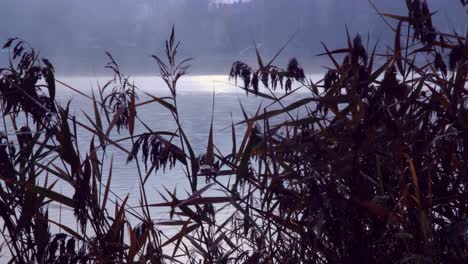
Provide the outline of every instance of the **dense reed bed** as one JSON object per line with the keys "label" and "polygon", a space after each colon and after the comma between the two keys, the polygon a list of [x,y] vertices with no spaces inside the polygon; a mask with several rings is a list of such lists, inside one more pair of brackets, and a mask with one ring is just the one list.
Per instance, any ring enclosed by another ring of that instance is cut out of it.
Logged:
{"label": "dense reed bed", "polygon": [[[221,154],[215,146],[213,125],[209,131],[206,153],[195,153],[180,119],[177,102],[177,81],[188,72],[190,60],[177,59],[178,44],[173,30],[165,45],[165,54],[153,57],[170,92],[168,97],[147,94],[152,99],[140,102],[138,86],[120,70],[118,64],[110,54],[107,67],[115,77],[88,98],[93,104],[93,110],[84,113],[87,122],[79,122],[67,106],[56,102],[54,67],[23,40],[10,38],[3,48],[10,50],[10,61],[0,71],[1,108],[4,131],[13,126],[15,134],[2,133],[0,141],[0,210],[3,258],[9,258],[11,263],[376,263],[465,263],[468,259],[468,100],[468,36],[439,32],[432,22],[432,14],[425,0],[407,0],[408,15],[381,14],[394,38],[393,47],[367,43],[358,35],[345,37],[346,46],[332,50],[324,44],[324,56],[329,57],[330,65],[322,81],[309,81],[296,58],[283,69],[275,65],[276,56],[267,62],[257,51],[258,66],[253,67],[242,62],[234,62],[230,75],[248,95],[262,97],[272,105],[259,108],[254,115],[248,115],[241,105],[245,120],[232,126],[232,152]],[[136,165],[139,184],[139,204],[128,204],[128,197],[116,197],[112,191],[112,151],[122,152]],[[187,197],[166,189],[161,195],[166,202],[154,204],[150,198],[157,194],[145,184],[156,171],[168,171],[175,166],[182,166],[190,186]],[[139,108],[150,103],[162,106],[176,123],[173,131],[156,131],[138,115]],[[49,207],[52,203],[73,209],[77,226],[67,226],[49,217]],[[152,207],[169,208],[171,221],[155,222],[152,215]],[[89,145],[78,144],[77,133],[81,128],[95,135]],[[307,89],[300,99],[287,105],[282,102],[296,93],[298,88]],[[70,185],[74,193],[67,196],[54,188],[58,184]],[[162,226],[172,226],[178,231],[169,237],[160,230]],[[216,214],[228,209],[229,216],[220,221]],[[208,189],[219,189],[219,196],[206,196]],[[135,134],[136,126],[145,127],[146,133]],[[131,150],[122,146],[122,142],[131,142]],[[236,141],[240,130],[244,131],[241,142]],[[110,136],[115,129],[122,137]],[[204,179],[207,183],[200,186],[199,179]]]}

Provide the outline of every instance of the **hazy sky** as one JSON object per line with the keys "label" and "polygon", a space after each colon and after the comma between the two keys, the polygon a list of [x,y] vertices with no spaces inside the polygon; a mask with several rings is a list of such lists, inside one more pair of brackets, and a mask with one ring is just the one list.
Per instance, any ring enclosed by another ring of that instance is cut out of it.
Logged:
{"label": "hazy sky", "polygon": [[[10,37],[19,37],[26,40],[63,69],[72,70],[80,69],[86,71],[90,68],[97,69],[105,65],[104,51],[109,51],[124,64],[135,70],[145,70],[148,66],[148,58],[150,54],[161,53],[172,25],[175,25],[178,38],[182,41],[181,54],[197,59],[199,66],[214,69],[235,59],[246,59],[253,57],[254,43],[258,44],[263,55],[274,54],[279,47],[295,33],[295,37],[284,53],[284,57],[296,56],[311,64],[318,58],[314,56],[322,51],[321,40],[332,48],[340,48],[345,42],[345,25],[349,28],[352,35],[359,33],[370,38],[371,43],[378,40],[392,42],[387,27],[366,0],[252,0],[232,5],[210,5],[214,0],[36,0],[0,0],[0,42],[4,42]],[[440,11],[434,15],[435,24],[443,31],[463,33],[466,27],[467,15],[458,0],[428,0],[431,9]],[[406,15],[405,0],[373,0],[379,9],[384,12]],[[239,2],[232,0],[218,0],[222,2]]]}

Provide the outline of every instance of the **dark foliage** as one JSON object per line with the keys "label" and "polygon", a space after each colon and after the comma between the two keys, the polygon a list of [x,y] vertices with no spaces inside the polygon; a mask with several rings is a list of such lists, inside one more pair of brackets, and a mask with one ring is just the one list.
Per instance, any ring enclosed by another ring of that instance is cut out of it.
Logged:
{"label": "dark foliage", "polygon": [[259,88],[259,81],[267,88],[271,87],[274,91],[278,86],[278,84],[285,89],[286,93],[291,92],[293,81],[304,82],[306,77],[305,76],[304,71],[300,66],[297,60],[294,58],[289,61],[286,71],[276,66],[270,65],[263,66],[260,62],[259,69],[254,71],[249,65],[239,61],[235,62],[232,66],[229,76],[234,79],[236,83],[238,78],[242,79],[244,84],[243,88],[247,93],[251,92],[258,96]]}
{"label": "dark foliage", "polygon": [[[88,123],[79,122],[70,112],[69,105],[61,106],[56,102],[54,68],[48,60],[37,60],[38,55],[21,40],[10,39],[4,47],[12,49],[10,65],[0,72],[4,133],[0,134],[0,230],[12,262],[19,263],[398,263],[466,263],[468,259],[468,198],[466,194],[468,171],[468,143],[467,38],[438,32],[433,24],[427,1],[408,1],[409,16],[381,15],[397,21],[394,47],[386,52],[375,49],[368,53],[359,34],[353,40],[347,35],[347,47],[330,51],[324,44],[325,54],[331,62],[323,79],[315,82],[307,79],[297,60],[291,59],[285,70],[273,65],[276,57],[265,65],[257,49],[258,69],[239,61],[233,64],[230,77],[244,82],[243,90],[270,101],[270,105],[251,116],[241,107],[245,120],[231,126],[233,150],[225,156],[217,151],[211,125],[205,154],[195,153],[180,120],[177,104],[177,83],[189,70],[188,60],[176,61],[178,46],[173,29],[166,43],[165,58],[154,56],[161,75],[171,93],[171,97],[158,97],[148,93],[149,101],[137,103],[136,86],[125,77],[110,54],[108,67],[115,74],[114,79],[98,91],[100,99],[88,97],[93,102],[94,118],[85,113]],[[117,197],[111,190],[113,167],[112,151],[123,151],[136,166],[139,183],[139,205],[132,204],[128,197]],[[154,202],[155,195],[147,190],[146,181],[154,172],[181,165],[191,188],[183,197],[166,189],[161,196],[164,202]],[[154,102],[166,109],[176,124],[173,132],[155,131],[136,116],[137,108]],[[78,228],[64,225],[48,214],[51,204],[73,210]],[[99,142],[92,139],[88,150],[81,145],[77,127],[90,131]],[[168,208],[169,221],[155,222],[152,207]],[[116,139],[110,134],[115,129],[128,128],[130,136]],[[60,193],[55,186],[58,182],[69,185],[74,195]],[[413,28],[405,43],[400,37],[403,24]],[[293,86],[304,89],[292,103],[284,106],[284,100],[299,90]],[[147,129],[143,134],[133,135],[136,122]],[[241,124],[243,129],[242,142],[235,141]],[[161,230],[164,225],[175,229],[170,235]],[[279,87],[287,92],[279,99],[275,90]],[[447,67],[443,53],[446,48],[450,50]],[[207,195],[209,188],[217,188],[217,195]],[[60,228],[59,232],[51,232],[50,225]],[[104,165],[109,167],[107,175],[103,175]],[[121,142],[132,144],[130,151]],[[15,127],[14,133],[8,133],[8,127]],[[35,130],[28,123],[33,119]]]}
{"label": "dark foliage", "polygon": [[426,0],[406,0],[409,13],[408,16],[410,23],[414,30],[413,39],[419,40],[428,47],[432,47],[436,39],[437,33],[436,33],[432,23],[432,15],[427,4]]}
{"label": "dark foliage", "polygon": [[116,125],[118,133],[123,128],[128,128],[129,124],[129,120],[130,112],[132,108],[132,102],[134,105],[138,98],[135,92],[136,87],[135,86],[128,77],[127,77],[121,72],[117,63],[114,59],[110,53],[106,52],[106,54],[110,60],[105,67],[113,72],[114,78],[105,84],[102,91],[106,91],[107,89],[111,89],[111,92],[105,97],[104,102],[111,109],[114,114],[116,118]]}
{"label": "dark foliage", "polygon": [[[55,111],[54,101],[55,97],[55,91],[54,68],[47,59],[39,60],[39,54],[24,41],[16,38],[10,38],[2,48],[9,51],[10,56],[9,61],[10,68],[0,68],[0,93],[2,94],[3,112],[3,116],[10,113],[17,114],[22,111],[27,114],[30,114],[34,122],[44,124],[48,124],[51,120],[52,115]],[[40,84],[41,79],[45,80],[46,86]],[[43,87],[47,88],[48,95],[43,91]]]}
{"label": "dark foliage", "polygon": [[451,51],[449,57],[449,67],[453,72],[457,66],[458,65],[462,66],[465,65],[466,61],[468,60],[468,56],[466,54],[467,47],[463,44],[459,44],[459,45],[454,46]]}
{"label": "dark foliage", "polygon": [[156,172],[161,168],[165,171],[167,165],[169,165],[169,168],[173,168],[178,160],[185,165],[187,163],[184,151],[169,141],[166,140],[161,136],[148,133],[140,136],[135,142],[132,149],[131,153],[128,157],[127,162],[129,162],[136,158],[137,155],[141,148],[141,155],[143,160],[145,164],[145,168],[147,169],[148,157],[150,162]]}

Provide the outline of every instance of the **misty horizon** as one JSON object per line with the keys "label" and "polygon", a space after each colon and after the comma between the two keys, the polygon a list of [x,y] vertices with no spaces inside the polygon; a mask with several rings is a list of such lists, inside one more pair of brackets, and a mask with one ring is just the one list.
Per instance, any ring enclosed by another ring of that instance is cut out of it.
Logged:
{"label": "misty horizon", "polygon": [[[292,1],[276,0],[227,1],[205,0],[147,0],[131,1],[125,0],[113,1],[107,0],[95,1],[69,1],[47,0],[42,1],[20,0],[5,0],[0,5],[0,14],[3,19],[0,34],[0,42],[4,42],[11,37],[17,37],[27,41],[45,57],[49,58],[56,67],[59,74],[84,75],[99,75],[106,74],[104,67],[107,60],[105,51],[111,52],[124,69],[133,74],[150,74],[156,71],[151,55],[163,53],[164,41],[169,35],[172,25],[176,27],[176,35],[181,41],[181,56],[194,58],[191,71],[200,74],[227,74],[230,66],[236,60],[250,61],[254,57],[256,44],[262,56],[271,57],[291,38],[290,42],[278,60],[278,65],[285,65],[290,57],[301,57],[300,62],[308,72],[323,72],[324,60],[316,55],[323,52],[322,41],[332,48],[340,48],[346,43],[345,34],[347,27],[352,35],[359,33],[372,44],[378,41],[391,45],[393,39],[387,39],[385,33],[391,30],[378,15],[367,0],[346,1],[330,0],[296,0]],[[434,15],[434,20],[440,30],[450,32],[464,30],[464,10],[445,6],[445,0],[433,0],[428,2],[432,9],[440,11]],[[383,12],[401,13],[405,11],[404,1],[381,1],[375,1],[376,6]],[[7,53],[1,52],[0,59],[5,60]]]}

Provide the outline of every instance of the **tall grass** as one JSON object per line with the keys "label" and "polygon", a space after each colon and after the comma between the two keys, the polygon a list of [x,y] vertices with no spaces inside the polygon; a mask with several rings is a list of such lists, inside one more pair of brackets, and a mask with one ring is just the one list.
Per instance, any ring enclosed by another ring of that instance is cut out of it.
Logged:
{"label": "tall grass", "polygon": [[[107,66],[115,77],[91,96],[86,95],[93,105],[92,113],[84,113],[87,122],[80,122],[70,111],[69,104],[61,105],[56,100],[54,68],[23,40],[10,38],[3,48],[10,50],[10,60],[6,68],[0,69],[0,87],[3,130],[0,145],[0,214],[3,240],[2,253],[17,263],[184,263],[465,263],[468,259],[468,200],[466,188],[468,173],[468,42],[468,36],[439,32],[432,23],[432,15],[426,1],[407,1],[408,15],[380,14],[389,26],[389,34],[394,34],[394,44],[383,52],[378,42],[370,49],[358,34],[353,38],[348,34],[345,47],[331,50],[324,44],[324,53],[331,61],[323,80],[316,82],[308,80],[297,59],[291,59],[285,70],[274,64],[276,56],[268,62],[257,53],[258,66],[252,67],[242,62],[234,62],[230,77],[242,80],[241,90],[269,101],[278,109],[261,108],[251,117],[241,108],[246,119],[231,127],[233,148],[231,153],[219,153],[214,143],[214,133],[212,124],[205,153],[195,153],[179,115],[177,100],[177,81],[189,71],[189,60],[178,60],[177,53],[179,45],[172,29],[164,56],[153,56],[170,93],[166,98],[147,93],[149,101],[139,101],[139,88],[120,69],[116,61],[110,54]],[[129,204],[128,197],[116,197],[111,188],[113,171],[111,151],[119,151],[128,156],[127,162],[135,163],[139,184],[139,205]],[[165,190],[163,203],[151,204],[148,199],[155,193],[147,188],[147,180],[156,171],[171,169],[181,164],[190,186],[188,197],[180,198],[175,191]],[[155,131],[137,114],[141,106],[158,103],[176,123],[173,131]],[[73,209],[77,227],[67,226],[49,217],[48,212],[51,202]],[[170,221],[156,222],[152,220],[151,207],[170,208]],[[81,128],[95,135],[88,146],[77,144]],[[296,93],[298,87],[306,88],[308,92],[286,106],[284,101]],[[56,184],[68,184],[75,194],[69,196],[55,191]],[[239,124],[246,127],[242,142],[236,142]],[[219,196],[207,196],[206,191],[211,188],[223,190]],[[165,225],[178,230],[169,237],[161,229]],[[146,128],[143,134],[134,134],[137,126]],[[105,163],[110,165],[109,175],[103,175]],[[221,222],[216,215],[229,212]],[[132,149],[125,148],[122,142],[131,142]],[[7,134],[8,127],[14,127],[15,134]],[[59,227],[60,232],[51,232],[50,226]],[[197,185],[201,178],[206,180],[207,185]],[[286,93],[279,98],[276,90],[282,90]],[[231,181],[221,181],[219,177],[229,177]],[[110,135],[115,129],[120,138]]]}

